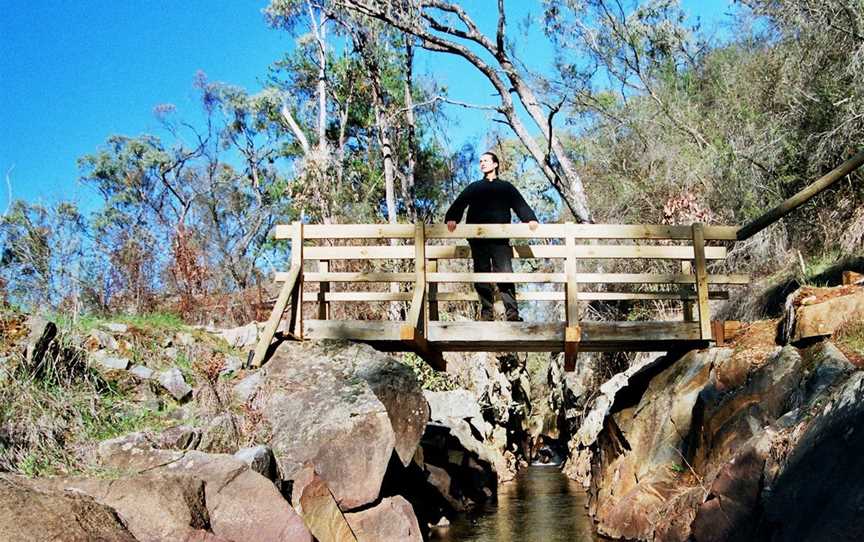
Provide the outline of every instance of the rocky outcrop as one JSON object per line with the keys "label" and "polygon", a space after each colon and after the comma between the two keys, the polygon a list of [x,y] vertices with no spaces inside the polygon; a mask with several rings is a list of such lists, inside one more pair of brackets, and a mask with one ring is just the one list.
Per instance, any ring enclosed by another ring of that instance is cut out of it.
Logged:
{"label": "rocky outcrop", "polygon": [[781,334],[784,342],[800,343],[829,337],[847,323],[864,321],[864,285],[856,284],[824,288],[804,287],[789,295],[786,302],[786,313],[782,321]]}
{"label": "rocky outcrop", "polygon": [[618,539],[683,541],[830,540],[861,537],[864,521],[853,510],[859,505],[862,488],[855,475],[864,465],[861,455],[853,452],[860,443],[864,422],[860,398],[864,376],[831,342],[824,341],[802,350],[791,346],[779,348],[773,344],[776,321],[751,325],[731,348],[717,348],[659,360],[646,370],[630,375],[613,397],[598,401],[597,415],[573,440],[579,469],[572,464],[567,472],[590,485],[591,507],[600,534]]}
{"label": "rocky outcrop", "polygon": [[254,401],[272,429],[273,438],[269,443],[284,478],[289,479],[305,465],[311,465],[328,486],[342,510],[351,510],[376,500],[391,456],[395,451],[402,461],[413,456],[428,419],[428,408],[417,381],[408,367],[364,345],[302,343],[284,345],[262,370],[262,382]]}
{"label": "rocky outcrop", "polygon": [[56,490],[35,488],[32,482],[23,477],[0,474],[0,501],[3,505],[0,509],[0,540],[24,540],[36,542],[61,540],[71,542],[86,542],[97,540],[124,542],[135,542],[136,538],[126,527],[116,512],[111,507],[98,503],[90,496]]}
{"label": "rocky outcrop", "polygon": [[114,509],[135,539],[142,541],[181,540],[227,540],[211,532],[210,518],[205,496],[205,482],[195,476],[169,473],[146,473],[112,480],[98,478],[51,480],[43,481],[40,485],[50,485],[69,494],[81,494],[91,496],[95,501]]}
{"label": "rocky outcrop", "polygon": [[[247,464],[229,455],[204,453],[197,451],[172,451],[153,448],[145,435],[132,434],[125,437],[103,442],[98,449],[102,466],[122,475],[122,481],[72,480],[64,482],[65,489],[75,489],[115,508],[120,516],[144,532],[148,529],[169,528],[179,532],[189,515],[189,527],[198,528],[206,524],[214,535],[230,540],[312,540],[304,523],[270,480],[251,469]],[[142,502],[149,502],[151,507],[138,506]],[[202,520],[206,505],[206,521]]]}

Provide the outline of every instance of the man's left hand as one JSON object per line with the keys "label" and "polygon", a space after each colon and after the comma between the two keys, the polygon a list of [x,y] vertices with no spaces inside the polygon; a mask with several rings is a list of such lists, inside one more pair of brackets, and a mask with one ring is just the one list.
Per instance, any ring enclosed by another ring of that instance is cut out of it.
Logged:
{"label": "man's left hand", "polygon": [[531,221],[528,223],[530,231],[534,231],[536,230],[538,226],[538,222],[536,221]]}

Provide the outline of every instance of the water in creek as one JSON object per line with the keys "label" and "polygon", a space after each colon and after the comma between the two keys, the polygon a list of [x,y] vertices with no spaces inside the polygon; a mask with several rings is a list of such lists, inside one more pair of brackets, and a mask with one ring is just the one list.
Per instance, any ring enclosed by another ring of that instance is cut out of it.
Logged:
{"label": "water in creek", "polygon": [[434,529],[430,540],[454,542],[591,542],[601,540],[593,534],[591,519],[587,515],[586,504],[587,496],[582,487],[567,478],[558,468],[546,466],[533,466],[520,473],[515,481],[500,486],[497,501],[453,521],[449,528]]}

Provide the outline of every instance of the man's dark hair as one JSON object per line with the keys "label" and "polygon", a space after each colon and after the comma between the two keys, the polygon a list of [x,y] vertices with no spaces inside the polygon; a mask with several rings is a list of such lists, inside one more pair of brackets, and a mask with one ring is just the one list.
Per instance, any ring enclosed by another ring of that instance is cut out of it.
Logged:
{"label": "man's dark hair", "polygon": [[491,157],[493,161],[493,163],[497,166],[496,168],[496,172],[500,172],[500,164],[498,156],[494,153],[490,151],[488,151],[483,153],[483,155],[487,155]]}

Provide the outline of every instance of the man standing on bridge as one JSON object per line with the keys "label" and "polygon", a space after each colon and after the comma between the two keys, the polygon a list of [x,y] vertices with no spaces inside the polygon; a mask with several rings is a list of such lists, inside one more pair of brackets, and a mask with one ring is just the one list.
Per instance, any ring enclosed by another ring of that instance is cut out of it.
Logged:
{"label": "man standing on bridge", "polygon": [[[479,166],[484,179],[471,183],[463,190],[446,212],[445,221],[449,231],[454,232],[457,222],[461,221],[466,206],[468,210],[466,224],[511,224],[511,209],[522,222],[528,222],[531,230],[536,229],[538,223],[536,215],[516,188],[511,183],[498,179],[499,159],[493,152],[487,152],[480,156]],[[474,272],[512,272],[512,250],[508,239],[468,239],[472,254]],[[515,296],[515,285],[511,283],[497,283],[504,304],[506,319],[510,321],[521,321]],[[479,296],[481,304],[480,321],[493,321],[493,286],[487,283],[475,283],[475,288]]]}

